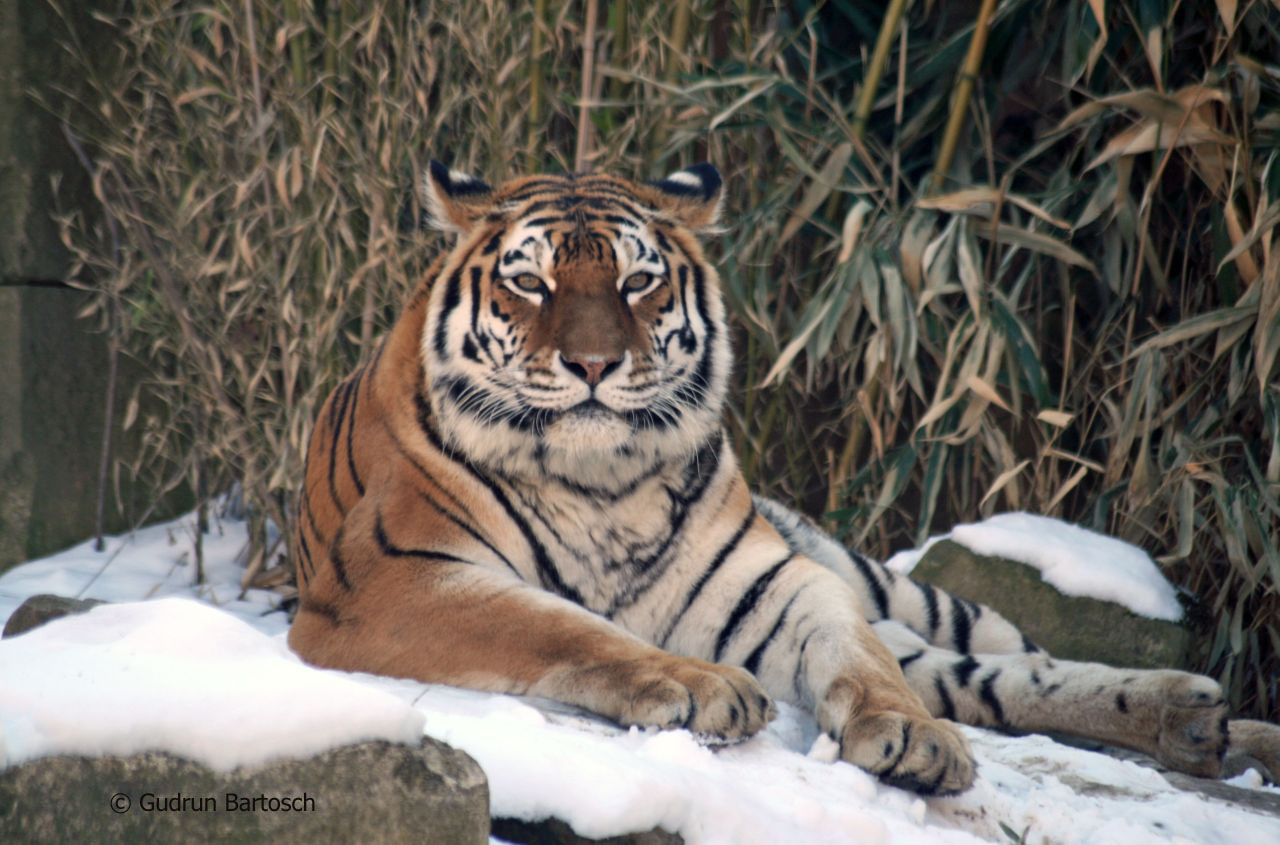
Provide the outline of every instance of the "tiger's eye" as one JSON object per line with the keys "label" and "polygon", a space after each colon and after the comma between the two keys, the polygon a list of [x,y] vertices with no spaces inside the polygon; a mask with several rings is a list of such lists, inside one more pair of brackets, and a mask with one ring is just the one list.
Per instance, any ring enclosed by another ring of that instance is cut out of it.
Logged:
{"label": "tiger's eye", "polygon": [[651,275],[647,273],[635,273],[628,277],[624,282],[622,288],[624,293],[638,292],[648,287],[652,279]]}
{"label": "tiger's eye", "polygon": [[532,274],[522,274],[517,276],[512,280],[515,285],[522,290],[537,293],[543,291],[544,285],[541,279]]}

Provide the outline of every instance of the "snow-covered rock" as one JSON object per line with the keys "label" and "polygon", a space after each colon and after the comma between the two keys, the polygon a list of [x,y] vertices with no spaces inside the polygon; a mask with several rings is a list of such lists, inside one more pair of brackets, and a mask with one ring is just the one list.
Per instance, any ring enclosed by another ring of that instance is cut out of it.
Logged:
{"label": "snow-covered rock", "polygon": [[215,608],[190,599],[169,598],[143,602],[101,605],[82,614],[64,617],[0,644],[0,747],[0,763],[11,765],[42,756],[67,753],[127,755],[150,750],[168,751],[223,771],[287,756],[305,756],[361,740],[376,739],[415,743],[422,734],[424,716],[405,702],[342,673],[318,670],[303,663],[284,643]]}
{"label": "snow-covered rock", "polygon": [[1182,610],[1174,589],[1147,553],[1132,544],[1052,518],[1018,512],[995,515],[981,522],[956,526],[950,533],[931,538],[922,548],[897,552],[887,563],[892,570],[905,574],[909,573],[932,545],[942,539],[949,539],[980,555],[1018,561],[1039,570],[1044,581],[1066,595],[1095,598],[1120,604],[1137,614],[1154,619],[1176,622],[1182,618]]}

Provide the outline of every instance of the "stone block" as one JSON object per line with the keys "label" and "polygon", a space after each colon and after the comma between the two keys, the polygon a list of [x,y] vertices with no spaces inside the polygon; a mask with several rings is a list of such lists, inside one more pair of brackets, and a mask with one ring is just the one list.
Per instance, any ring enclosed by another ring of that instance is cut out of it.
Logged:
{"label": "stone block", "polygon": [[167,753],[151,752],[125,757],[58,756],[38,759],[0,771],[0,838],[7,842],[65,843],[210,842],[272,842],[276,845],[336,842],[383,843],[487,843],[489,831],[487,779],[469,755],[426,737],[418,748],[378,740],[347,746],[306,759],[285,760],[224,774]]}
{"label": "stone block", "polygon": [[978,555],[958,543],[944,539],[932,545],[911,573],[911,578],[931,584],[957,596],[992,607],[1021,629],[1030,639],[1056,657],[1134,668],[1187,668],[1192,635],[1179,624],[1142,617],[1117,604],[1090,598],[1067,596],[1042,580],[1039,571],[1022,563]]}

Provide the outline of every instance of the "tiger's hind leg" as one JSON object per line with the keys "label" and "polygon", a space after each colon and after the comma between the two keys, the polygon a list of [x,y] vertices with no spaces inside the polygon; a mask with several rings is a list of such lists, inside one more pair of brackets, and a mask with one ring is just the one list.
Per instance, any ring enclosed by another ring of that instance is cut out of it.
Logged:
{"label": "tiger's hind leg", "polygon": [[773,500],[754,495],[756,510],[774,526],[791,548],[826,567],[855,589],[861,612],[902,665],[911,688],[923,698],[931,713],[975,725],[998,726],[1017,731],[1054,731],[1088,737],[1145,751],[1175,770],[1214,776],[1222,766],[1221,750],[1229,733],[1226,756],[1238,768],[1254,765],[1273,781],[1280,781],[1280,726],[1251,720],[1224,721],[1225,708],[1218,685],[1209,678],[1171,670],[1120,670],[1105,665],[1054,660],[995,610],[913,580],[840,545],[809,518]]}
{"label": "tiger's hind leg", "polygon": [[933,715],[973,725],[1022,732],[1057,732],[1089,738],[1142,751],[1169,768],[1203,777],[1218,777],[1228,742],[1227,708],[1217,683],[1206,677],[1173,670],[1123,670],[1100,664],[1053,659],[1045,652],[1005,654],[963,654],[933,646],[905,625],[887,620],[872,627],[900,664],[909,684]]}
{"label": "tiger's hind leg", "polygon": [[932,645],[963,653],[978,652],[991,654],[1032,653],[1040,651],[1020,630],[989,607],[953,596],[926,583],[917,582],[841,545],[809,518],[771,499],[757,495],[752,498],[757,511],[769,521],[793,550],[808,557],[838,575],[854,589],[859,598],[859,609],[868,621],[895,620],[906,625]]}

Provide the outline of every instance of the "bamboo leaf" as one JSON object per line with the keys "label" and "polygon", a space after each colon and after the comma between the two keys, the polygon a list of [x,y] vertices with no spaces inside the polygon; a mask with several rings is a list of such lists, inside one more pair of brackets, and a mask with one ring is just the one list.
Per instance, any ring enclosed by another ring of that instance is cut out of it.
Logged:
{"label": "bamboo leaf", "polygon": [[947,194],[918,199],[915,205],[919,208],[974,214],[988,218],[992,216],[997,205],[1003,202],[1012,203],[1050,224],[1066,229],[1072,228],[1070,223],[1054,216],[1028,199],[1016,194],[1003,192],[991,186],[975,186]]}
{"label": "bamboo leaf", "polygon": [[1163,60],[1164,56],[1163,43],[1163,27],[1158,25],[1149,28],[1145,34],[1144,41],[1144,46],[1150,66],[1158,87],[1163,87]]}
{"label": "bamboo leaf", "polygon": [[993,386],[976,374],[972,374],[966,380],[966,386],[973,392],[982,398],[996,405],[1007,412],[1010,411],[1008,404],[1001,398]]}
{"label": "bamboo leaf", "polygon": [[1045,409],[1041,411],[1037,414],[1037,419],[1059,428],[1066,428],[1071,422],[1074,416],[1073,414],[1062,411]]}
{"label": "bamboo leaf", "polygon": [[[1001,223],[995,226],[995,239],[999,242],[1011,245],[1024,247],[1036,252],[1050,256],[1071,265],[1081,267],[1096,276],[1097,271],[1092,262],[1083,255],[1065,243],[1047,234]],[[991,237],[990,226],[979,226],[976,231],[985,237]]]}
{"label": "bamboo leaf", "polygon": [[1262,278],[1255,286],[1261,289],[1260,300],[1254,332],[1254,364],[1260,395],[1265,395],[1272,372],[1280,355],[1280,250],[1273,250],[1265,268]]}
{"label": "bamboo leaf", "polygon": [[1007,485],[1016,476],[1031,463],[1031,459],[1024,459],[1013,467],[1006,470],[999,475],[988,489],[980,501],[979,507],[985,504],[991,497],[995,495]]}
{"label": "bamboo leaf", "polygon": [[969,212],[977,208],[984,208],[987,217],[1001,198],[1000,192],[989,186],[976,186],[945,194],[917,199],[916,204],[917,208],[940,210],[952,212]]}
{"label": "bamboo leaf", "polygon": [[1031,394],[1042,407],[1053,404],[1048,388],[1044,371],[1029,332],[1024,325],[1010,309],[1006,300],[997,292],[992,299],[992,312],[995,324],[1009,343]]}
{"label": "bamboo leaf", "polygon": [[1088,0],[1099,29],[1099,35],[1091,45],[1086,64],[1086,78],[1091,76],[1098,60],[1105,48],[1108,38],[1108,32],[1106,22],[1106,0]]}
{"label": "bamboo leaf", "polygon": [[889,460],[889,466],[883,479],[879,493],[866,522],[858,536],[855,545],[861,545],[887,509],[900,496],[908,481],[917,459],[917,451],[915,446],[909,444],[898,449]]}
{"label": "bamboo leaf", "polygon": [[1059,488],[1044,507],[1045,513],[1051,513],[1058,505],[1080,482],[1086,476],[1089,471],[1089,467],[1085,466],[1081,466],[1078,470],[1071,475]]}
{"label": "bamboo leaf", "polygon": [[925,256],[934,228],[934,214],[912,214],[905,228],[899,243],[899,253],[902,273],[906,282],[914,294],[919,294],[924,280]]}
{"label": "bamboo leaf", "polygon": [[969,303],[970,310],[976,318],[980,318],[982,311],[982,294],[984,282],[977,256],[978,251],[972,233],[966,228],[958,239],[956,252],[958,260],[958,267],[961,283]]}
{"label": "bamboo leaf", "polygon": [[756,98],[768,91],[776,84],[774,80],[768,80],[759,84],[741,96],[714,117],[708,124],[708,131],[713,131],[732,116],[736,112]]}
{"label": "bamboo leaf", "polygon": [[124,432],[130,430],[136,421],[140,405],[138,392],[135,390],[129,398],[121,427]]}
{"label": "bamboo leaf", "polygon": [[1185,478],[1180,486],[1178,498],[1178,543],[1174,559],[1179,560],[1187,558],[1191,553],[1193,546],[1195,534],[1195,496],[1194,481],[1190,478]]}
{"label": "bamboo leaf", "polygon": [[789,367],[792,361],[804,347],[809,337],[820,324],[823,318],[832,307],[836,300],[829,298],[821,307],[816,315],[808,321],[804,329],[791,340],[781,352],[771,368],[760,384],[760,388],[767,387],[776,378]]}
{"label": "bamboo leaf", "polygon": [[1280,203],[1271,205],[1257,216],[1253,225],[1248,233],[1229,250],[1219,263],[1217,269],[1219,273],[1226,264],[1234,260],[1265,236],[1280,222]]}
{"label": "bamboo leaf", "polygon": [[1236,19],[1237,5],[1237,0],[1215,0],[1218,11],[1226,32],[1228,36],[1234,32]]}
{"label": "bamboo leaf", "polygon": [[827,198],[839,180],[852,155],[853,149],[851,142],[844,142],[835,148],[791,215],[780,234],[776,249],[784,244],[792,237]]}
{"label": "bamboo leaf", "polygon": [[841,247],[837,259],[837,263],[841,264],[849,260],[857,244],[858,240],[866,214],[871,210],[872,206],[864,200],[859,199],[846,215],[842,228],[841,239]]}
{"label": "bamboo leaf", "polygon": [[1254,307],[1227,307],[1192,317],[1149,338],[1128,354],[1127,359],[1132,359],[1149,350],[1159,349],[1188,341],[1205,334],[1255,317],[1259,310]]}
{"label": "bamboo leaf", "polygon": [[1212,143],[1233,146],[1237,143],[1234,138],[1208,127],[1191,123],[1182,125],[1145,120],[1123,131],[1112,138],[1103,149],[1085,168],[1086,172],[1118,157],[1129,156],[1161,149],[1207,143]]}
{"label": "bamboo leaf", "polygon": [[925,429],[949,411],[964,394],[963,390],[956,390],[947,398],[933,404],[917,422],[914,430],[919,431]]}
{"label": "bamboo leaf", "polygon": [[1106,0],[1090,0],[1088,1],[1098,26],[1104,37],[1107,31],[1106,18]]}
{"label": "bamboo leaf", "polygon": [[1176,126],[1185,118],[1189,103],[1202,104],[1209,101],[1228,102],[1229,96],[1221,90],[1193,84],[1171,95],[1149,88],[1137,89],[1099,98],[1076,108],[1060,121],[1052,133],[1057,133],[1104,113],[1114,107],[1128,108],[1155,122],[1171,123]]}
{"label": "bamboo leaf", "polygon": [[192,89],[182,93],[174,99],[173,104],[177,108],[204,97],[220,93],[221,89],[215,86],[209,85]]}

